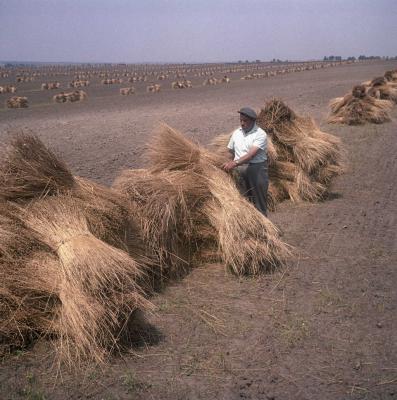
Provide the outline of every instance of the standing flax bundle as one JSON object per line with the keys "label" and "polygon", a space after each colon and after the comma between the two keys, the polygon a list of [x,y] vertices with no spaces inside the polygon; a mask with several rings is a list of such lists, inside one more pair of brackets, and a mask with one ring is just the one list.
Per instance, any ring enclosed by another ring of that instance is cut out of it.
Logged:
{"label": "standing flax bundle", "polygon": [[359,85],[352,88],[352,92],[347,94],[343,97],[333,99],[330,103],[331,112],[327,121],[330,123],[338,123],[350,125],[361,125],[367,122],[379,124],[390,121],[388,111],[392,108],[393,104],[390,100],[384,100],[369,96],[366,92],[366,85]]}
{"label": "standing flax bundle", "polygon": [[343,171],[341,141],[337,138],[319,130],[312,118],[299,116],[280,100],[274,98],[266,104],[259,114],[257,122],[259,126],[267,132],[275,149],[276,157],[270,157],[269,168],[270,183],[269,188],[269,205],[272,209],[278,202],[288,198],[294,201],[306,200],[311,201],[316,201],[322,198],[327,192],[331,179]]}
{"label": "standing flax bundle", "polygon": [[127,198],[110,189],[81,178],[74,177],[64,164],[35,136],[21,134],[16,137],[6,151],[0,170],[0,178],[3,184],[0,189],[0,292],[0,342],[10,346],[22,346],[38,336],[50,335],[60,338],[57,342],[58,354],[71,363],[85,359],[102,360],[111,349],[118,346],[120,332],[136,308],[147,309],[151,306],[145,299],[141,286],[146,285],[145,266],[153,262],[146,255],[139,226],[134,222]]}
{"label": "standing flax bundle", "polygon": [[154,254],[157,261],[151,268],[153,285],[155,287],[162,284],[165,279],[174,278],[185,274],[190,267],[191,261],[195,251],[194,234],[195,228],[193,215],[205,193],[195,173],[174,170],[154,173],[150,171],[141,169],[142,170],[127,170],[122,172],[113,183],[112,187],[127,196],[131,203],[137,220],[139,219],[144,240],[147,245],[149,254]]}
{"label": "standing flax bundle", "polygon": [[368,81],[366,92],[368,95],[377,99],[388,100],[392,101],[393,103],[397,103],[397,84],[387,80],[386,77],[378,77],[369,82]]}
{"label": "standing flax bundle", "polygon": [[56,277],[59,281],[57,296],[61,304],[58,308],[52,324],[52,330],[60,338],[57,345],[60,356],[67,361],[93,360],[101,363],[108,352],[118,348],[120,332],[136,309],[150,309],[150,303],[144,298],[144,294],[138,283],[145,277],[143,267],[121,250],[113,247],[98,239],[90,232],[87,221],[76,200],[68,196],[56,196],[40,200],[21,210],[27,225],[38,237],[44,243],[58,256],[60,268]]}
{"label": "standing flax bundle", "polygon": [[[310,117],[300,117],[280,100],[274,99],[265,105],[259,114],[257,124],[267,132],[268,148],[269,183],[268,200],[268,209],[274,209],[279,202],[288,199],[296,202],[304,200],[316,201],[322,198],[326,193],[333,177],[343,172],[342,157],[343,150],[339,138],[321,131]],[[225,162],[228,156],[226,148],[230,135],[219,135],[211,142],[211,149]]]}
{"label": "standing flax bundle", "polygon": [[82,209],[89,222],[90,228],[94,235],[112,245],[127,251],[132,250],[135,256],[142,252],[139,236],[139,231],[130,217],[131,213],[127,206],[128,202],[123,196],[103,186],[84,178],[74,177],[66,165],[49,150],[37,136],[22,133],[15,136],[8,147],[3,161],[0,166],[0,199],[21,203],[26,203],[33,199],[67,193],[80,201]]}
{"label": "standing flax bundle", "polygon": [[[256,274],[270,269],[283,262],[288,253],[287,246],[278,239],[277,230],[269,220],[261,214],[242,197],[226,172],[219,168],[221,164],[221,158],[215,154],[190,141],[179,132],[167,126],[163,125],[158,131],[151,144],[148,156],[151,171],[155,174],[178,171],[187,175],[191,183],[182,185],[185,196],[189,195],[198,198],[193,207],[189,204],[188,212],[194,225],[198,227],[194,232],[196,237],[190,238],[191,242],[207,246],[212,242],[219,250],[218,254],[227,267],[237,274]],[[240,212],[244,215],[244,221],[248,224],[239,223],[237,216]]]}

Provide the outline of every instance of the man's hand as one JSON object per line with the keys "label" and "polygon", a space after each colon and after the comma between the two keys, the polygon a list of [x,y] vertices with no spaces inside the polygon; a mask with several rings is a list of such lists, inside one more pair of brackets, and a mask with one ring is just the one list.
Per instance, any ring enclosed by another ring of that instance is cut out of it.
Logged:
{"label": "man's hand", "polygon": [[222,169],[224,169],[226,171],[230,171],[235,168],[235,167],[239,165],[238,164],[236,161],[232,160],[222,165]]}

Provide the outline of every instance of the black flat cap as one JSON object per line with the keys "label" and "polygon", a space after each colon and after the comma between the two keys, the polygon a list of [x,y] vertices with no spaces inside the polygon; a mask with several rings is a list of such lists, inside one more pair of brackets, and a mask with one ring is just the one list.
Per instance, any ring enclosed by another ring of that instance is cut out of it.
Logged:
{"label": "black flat cap", "polygon": [[254,120],[258,119],[257,118],[257,115],[255,111],[252,109],[248,107],[243,107],[237,112],[245,116]]}

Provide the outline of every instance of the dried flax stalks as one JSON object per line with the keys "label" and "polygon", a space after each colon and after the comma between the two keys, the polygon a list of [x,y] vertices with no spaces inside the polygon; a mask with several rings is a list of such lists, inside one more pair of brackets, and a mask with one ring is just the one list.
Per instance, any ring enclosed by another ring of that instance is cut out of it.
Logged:
{"label": "dried flax stalks", "polygon": [[397,80],[395,81],[392,80],[393,75],[386,75],[385,73],[385,77],[379,77],[375,78],[371,81],[363,83],[366,87],[366,91],[368,95],[377,99],[388,100],[392,101],[394,104],[397,103]]}
{"label": "dried flax stalks", "polygon": [[[273,210],[277,204],[287,199],[297,202],[304,200],[311,201],[318,201],[326,195],[332,179],[343,172],[342,155],[343,151],[340,140],[336,137],[321,131],[311,118],[299,116],[280,100],[274,99],[266,104],[259,114],[257,124],[267,132],[267,144],[269,176],[268,207]],[[212,141],[211,146],[215,153],[225,161],[227,153],[226,148],[230,135],[219,135]]]}
{"label": "dried flax stalks", "polygon": [[[163,124],[154,138],[147,155],[150,165],[149,171],[143,173],[149,190],[157,194],[149,201],[150,196],[145,195],[143,204],[150,204],[153,211],[162,209],[170,191],[180,194],[171,198],[178,199],[174,202],[184,213],[184,217],[177,219],[181,224],[166,235],[171,235],[173,241],[177,241],[182,237],[183,243],[190,248],[190,255],[195,251],[199,254],[210,247],[216,250],[211,254],[218,255],[228,268],[238,275],[257,274],[280,265],[289,253],[286,245],[278,239],[277,230],[269,220],[261,214],[241,196],[227,174],[219,168],[222,158],[192,142],[175,130]],[[127,172],[122,175],[124,183],[114,185],[125,194],[130,196],[131,201],[139,204],[139,195],[142,191],[135,178],[137,172]],[[143,220],[156,227],[169,226],[170,217],[166,217],[166,225],[162,221],[163,215],[168,215],[157,211],[154,215]],[[172,191],[164,182],[172,182]],[[168,251],[168,245],[163,241],[164,248]],[[152,202],[159,203],[154,206]],[[172,205],[172,209],[178,208]]]}
{"label": "dried flax stalks", "polygon": [[4,158],[0,166],[0,198],[8,201],[19,202],[49,195],[54,195],[72,189],[75,183],[74,178],[64,163],[57,158],[50,150],[45,147],[37,136],[21,133],[13,138],[7,150]]}
{"label": "dried flax stalks", "polygon": [[281,200],[288,198],[294,201],[317,201],[323,198],[327,192],[332,179],[343,172],[342,157],[342,148],[340,140],[336,137],[321,131],[316,125],[312,118],[299,116],[280,100],[274,99],[266,104],[259,114],[257,123],[267,132],[276,151],[275,161],[269,163],[269,175],[270,179],[269,194],[270,204],[274,206]]}
{"label": "dried flax stalks", "polygon": [[220,170],[214,168],[208,170],[208,174],[206,179],[211,196],[203,206],[203,215],[217,234],[216,240],[222,260],[231,271],[237,275],[257,275],[265,271],[272,271],[277,268],[290,252],[287,247],[280,239],[276,227],[251,204],[242,197],[236,188],[232,178]]}
{"label": "dried flax stalks", "polygon": [[146,254],[139,227],[135,224],[127,199],[120,194],[82,178],[73,177],[68,168],[50,152],[36,136],[20,135],[10,144],[0,168],[0,264],[0,312],[1,316],[0,341],[4,348],[26,345],[28,341],[44,335],[56,338],[56,348],[61,360],[68,362],[71,367],[89,359],[101,363],[110,352],[119,348],[122,333],[137,310],[151,310],[151,305],[145,298],[146,270],[152,261]]}
{"label": "dried flax stalks", "polygon": [[53,329],[60,338],[58,347],[68,360],[91,359],[102,363],[107,352],[117,347],[117,339],[123,325],[135,310],[148,308],[148,303],[138,283],[144,273],[143,267],[135,261],[125,252],[111,246],[97,238],[90,232],[87,220],[74,199],[68,196],[58,196],[44,199],[33,204],[23,210],[23,216],[28,227],[58,256],[60,268],[55,279],[59,281],[59,300],[62,305],[57,312],[53,324]]}
{"label": "dried flax stalks", "polygon": [[182,277],[189,269],[195,250],[192,238],[195,230],[193,215],[203,193],[198,180],[194,180],[195,176],[182,170],[164,171],[155,173],[142,169],[140,170],[125,170],[117,178],[111,187],[128,197],[136,220],[140,222],[140,227],[144,241],[147,247],[147,253],[152,254],[157,262],[152,264],[151,275],[154,289],[160,286],[168,279]]}
{"label": "dried flax stalks", "polygon": [[343,97],[333,99],[330,103],[331,112],[327,121],[330,123],[337,123],[351,125],[361,125],[368,122],[371,123],[380,124],[391,120],[390,119],[388,112],[392,107],[394,103],[390,100],[378,99],[375,92],[375,97],[370,96],[367,92],[367,87],[364,85],[358,85],[353,88],[351,93],[348,94]]}
{"label": "dried flax stalks", "polygon": [[38,240],[23,222],[16,215],[17,209],[2,201],[0,207],[0,351],[0,355],[6,353],[10,348],[26,346],[39,335],[44,335],[51,330],[53,315],[53,310],[57,307],[58,303],[56,295],[58,282],[56,278],[56,271],[58,267],[58,261],[48,248]]}

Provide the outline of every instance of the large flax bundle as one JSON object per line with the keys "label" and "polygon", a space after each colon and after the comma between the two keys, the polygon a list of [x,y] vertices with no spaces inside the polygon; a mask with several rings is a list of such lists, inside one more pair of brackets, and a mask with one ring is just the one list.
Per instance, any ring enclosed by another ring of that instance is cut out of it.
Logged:
{"label": "large flax bundle", "polygon": [[144,268],[123,251],[115,248],[98,239],[90,232],[88,223],[77,202],[73,198],[66,196],[58,196],[39,200],[22,211],[27,225],[58,257],[60,269],[54,278],[59,281],[57,297],[60,303],[51,327],[52,331],[59,337],[58,348],[60,355],[69,361],[89,359],[99,362],[103,361],[107,353],[118,347],[119,336],[123,326],[137,309],[146,309],[151,307],[138,283],[144,278]]}
{"label": "large flax bundle", "polygon": [[[342,151],[340,139],[334,136],[321,131],[310,117],[302,117],[298,115],[280,100],[274,99],[265,105],[259,114],[257,124],[267,132],[268,144],[268,155],[269,177],[268,205],[270,209],[274,209],[276,204],[286,199],[297,201],[305,200],[314,201],[321,199],[326,193],[332,178],[339,174],[343,171],[342,161]],[[212,141],[212,148],[225,162],[227,153],[225,150],[229,137],[221,134]]]}
{"label": "large flax bundle", "polygon": [[110,350],[118,345],[118,334],[135,309],[149,307],[139,286],[146,286],[146,276],[142,271],[153,262],[146,254],[139,226],[135,223],[127,198],[110,189],[81,178],[73,177],[65,165],[54,156],[36,136],[19,135],[7,150],[0,172],[3,182],[0,200],[0,269],[0,313],[2,320],[0,327],[1,343],[5,342],[9,346],[23,346],[30,338],[50,334],[60,338],[58,348],[59,353],[68,360],[93,359],[100,362]]}
{"label": "large flax bundle", "polygon": [[[180,133],[164,125],[158,132],[152,143],[148,157],[151,164],[151,170],[155,173],[171,171],[180,171],[192,177],[194,185],[184,185],[184,189],[189,193],[200,193],[194,208],[189,207],[190,214],[195,224],[201,227],[194,232],[198,236],[192,241],[207,245],[213,241],[219,248],[219,256],[232,271],[238,274],[256,274],[282,262],[283,258],[286,254],[286,247],[277,237],[277,232],[269,220],[261,214],[241,196],[226,172],[220,169],[220,157],[213,153],[190,141]],[[244,215],[243,220],[252,222],[245,228],[236,221],[239,210]],[[237,229],[233,236],[227,234],[233,226]],[[257,256],[253,257],[254,248],[258,251]]]}
{"label": "large flax bundle", "polygon": [[153,265],[152,271],[154,274],[153,279],[162,281],[167,278],[181,276],[188,270],[195,250],[194,235],[196,228],[194,214],[206,194],[195,173],[174,170],[155,173],[142,169],[140,170],[124,170],[111,186],[126,196],[132,204],[135,217],[140,223],[142,234],[150,254],[154,254],[157,263]]}
{"label": "large flax bundle", "polygon": [[0,166],[0,177],[2,185],[0,187],[0,199],[21,203],[47,196],[54,196],[67,193],[71,196],[79,200],[83,211],[88,220],[90,228],[94,235],[112,245],[136,253],[139,248],[139,232],[130,216],[127,199],[108,188],[84,178],[74,177],[65,164],[48,149],[38,137],[30,134],[21,133],[15,136],[6,150],[4,159]]}
{"label": "large flax bundle", "polygon": [[360,85],[353,88],[352,92],[342,97],[331,100],[330,104],[331,112],[327,121],[330,123],[338,123],[352,125],[361,125],[367,122],[379,124],[390,121],[390,118],[388,112],[392,107],[393,103],[389,100],[377,99],[366,94],[366,89],[364,85]]}

